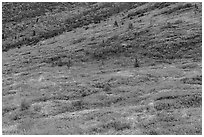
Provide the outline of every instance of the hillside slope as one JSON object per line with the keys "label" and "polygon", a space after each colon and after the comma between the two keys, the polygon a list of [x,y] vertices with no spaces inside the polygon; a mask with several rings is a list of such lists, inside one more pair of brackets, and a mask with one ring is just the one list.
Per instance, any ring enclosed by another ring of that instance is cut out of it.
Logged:
{"label": "hillside slope", "polygon": [[[63,134],[126,134],[130,135],[141,134],[158,134],[183,135],[202,134],[202,43],[202,20],[201,3],[3,3],[2,70],[2,110],[3,134],[48,134],[52,135]],[[37,6],[39,10],[33,10]],[[15,12],[11,12],[11,6]]]}

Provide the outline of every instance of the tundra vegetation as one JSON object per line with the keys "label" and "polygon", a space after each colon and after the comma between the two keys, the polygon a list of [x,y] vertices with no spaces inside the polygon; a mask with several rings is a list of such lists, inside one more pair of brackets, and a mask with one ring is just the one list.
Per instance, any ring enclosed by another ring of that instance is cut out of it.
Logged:
{"label": "tundra vegetation", "polygon": [[8,135],[64,135],[78,134],[129,135],[202,135],[202,129],[202,11],[202,3],[164,2],[149,3],[145,2],[129,3],[124,2],[110,3],[49,3],[32,2],[28,3],[16,2],[2,2],[2,133]]}

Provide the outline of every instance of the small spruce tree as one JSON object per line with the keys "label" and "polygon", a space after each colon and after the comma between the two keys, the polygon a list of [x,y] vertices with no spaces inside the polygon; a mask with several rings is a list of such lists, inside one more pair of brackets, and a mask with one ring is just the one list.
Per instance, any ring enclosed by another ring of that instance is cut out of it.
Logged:
{"label": "small spruce tree", "polygon": [[195,3],[194,8],[195,6],[194,11],[194,13],[197,14],[197,12],[199,9],[197,5]]}
{"label": "small spruce tree", "polygon": [[68,69],[70,68],[72,64],[71,59],[68,59],[67,64],[66,62]]}
{"label": "small spruce tree", "polygon": [[137,58],[138,57],[135,57],[134,61],[134,65],[135,69],[137,67],[139,67],[139,62]]}
{"label": "small spruce tree", "polygon": [[5,39],[5,35],[6,34],[2,33],[2,39]]}
{"label": "small spruce tree", "polygon": [[129,23],[128,28],[129,29],[133,29],[134,28],[132,23]]}
{"label": "small spruce tree", "polygon": [[36,20],[36,24],[39,20],[39,19],[38,17]]}
{"label": "small spruce tree", "polygon": [[118,27],[119,26],[116,20],[114,23],[114,27]]}
{"label": "small spruce tree", "polygon": [[35,36],[36,34],[35,30],[33,30],[33,35],[31,36]]}

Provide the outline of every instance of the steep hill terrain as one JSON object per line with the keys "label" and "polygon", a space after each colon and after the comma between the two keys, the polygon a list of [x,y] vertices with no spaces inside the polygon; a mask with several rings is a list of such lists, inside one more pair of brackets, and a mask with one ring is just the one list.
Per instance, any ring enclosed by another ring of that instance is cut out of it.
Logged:
{"label": "steep hill terrain", "polygon": [[202,3],[147,3],[143,2],[137,3],[121,3],[3,3],[2,18],[3,25],[2,36],[2,125],[2,134],[22,134],[26,135],[35,134],[57,135],[66,134],[107,134],[111,135],[120,134],[135,135],[142,134],[155,135],[159,134],[182,135],[202,134],[202,15]]}

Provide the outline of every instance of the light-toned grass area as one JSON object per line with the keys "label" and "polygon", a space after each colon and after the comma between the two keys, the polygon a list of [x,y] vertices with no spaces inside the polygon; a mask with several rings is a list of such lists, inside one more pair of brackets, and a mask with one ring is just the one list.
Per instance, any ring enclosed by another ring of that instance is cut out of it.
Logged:
{"label": "light-toned grass area", "polygon": [[[201,119],[201,86],[197,86],[196,83],[183,83],[182,79],[186,78],[191,72],[191,77],[195,77],[199,74],[198,67],[191,67],[189,71],[185,74],[185,69],[176,67],[173,63],[169,66],[164,64],[162,68],[158,65],[157,69],[151,67],[137,68],[138,69],[132,68],[115,72],[106,72],[102,74],[91,72],[88,76],[82,77],[78,82],[77,77],[72,77],[73,73],[69,76],[76,80],[76,82],[71,81],[71,79],[63,81],[67,77],[62,74],[66,74],[66,69],[61,70],[61,74],[54,80],[54,78],[44,79],[45,84],[50,82],[48,81],[55,81],[53,88],[49,85],[43,85],[43,82],[34,86],[27,81],[27,86],[23,87],[28,91],[21,91],[23,96],[28,95],[24,98],[29,98],[32,103],[31,107],[29,101],[22,100],[21,104],[16,104],[17,108],[9,109],[10,106],[15,99],[16,95],[7,93],[2,99],[6,99],[8,95],[15,97],[10,98],[9,103],[6,105],[6,100],[2,103],[5,105],[3,111],[6,115],[2,117],[7,121],[16,121],[14,125],[11,125],[3,130],[4,134],[196,134],[201,134],[201,125],[199,126]],[[46,73],[32,79],[37,82],[41,77],[51,76]],[[182,132],[180,133],[177,128],[172,127],[174,124],[179,125],[184,125],[184,129],[180,126]],[[77,74],[78,77],[85,72],[82,72]],[[74,124],[73,127],[70,127],[70,122]],[[164,128],[168,125],[170,129]],[[13,127],[17,124],[16,129]],[[196,124],[195,128],[192,124]],[[41,122],[44,121],[49,123]]]}

